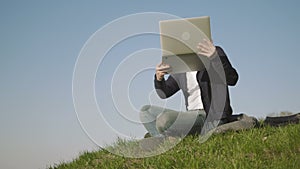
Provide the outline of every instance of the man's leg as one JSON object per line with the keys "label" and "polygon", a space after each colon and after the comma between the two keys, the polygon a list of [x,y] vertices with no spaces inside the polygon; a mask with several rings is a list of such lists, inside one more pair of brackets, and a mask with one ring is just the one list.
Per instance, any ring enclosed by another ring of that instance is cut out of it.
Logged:
{"label": "man's leg", "polygon": [[154,150],[159,147],[160,143],[161,143],[167,138],[173,138],[172,142],[171,147],[177,144],[179,140],[173,137],[164,137],[167,136],[185,136],[187,132],[189,132],[191,128],[195,129],[196,131],[200,131],[202,127],[206,117],[205,111],[196,111],[180,112],[176,111],[155,106],[146,105],[141,109],[140,118],[143,124],[152,137],[143,139],[140,142],[140,147],[145,150],[150,151]]}
{"label": "man's leg", "polygon": [[163,114],[167,113],[168,114],[164,120],[165,124],[170,126],[176,119],[178,115],[179,112],[172,110],[156,106],[150,105],[146,105],[142,107],[140,114],[140,119],[144,126],[151,136],[159,136],[164,131],[159,131],[157,128],[157,118]]}
{"label": "man's leg", "polygon": [[151,136],[157,136],[161,134],[173,136],[184,136],[190,134],[200,133],[205,121],[206,115],[205,110],[196,110],[184,112],[175,111],[173,110],[151,105],[146,105],[141,109],[140,116],[141,121]]}
{"label": "man's leg", "polygon": [[161,114],[157,117],[156,126],[159,132],[165,134],[165,135],[176,136],[185,136],[188,134],[193,134],[200,133],[201,130],[203,126],[206,116],[206,114],[204,110],[196,110],[192,111],[182,112],[171,111],[167,111]]}
{"label": "man's leg", "polygon": [[218,126],[214,132],[215,133],[225,133],[227,131],[236,131],[250,129],[258,126],[259,125],[258,120],[254,117],[248,116],[244,114],[240,114],[238,115],[232,115],[232,116],[228,123]]}

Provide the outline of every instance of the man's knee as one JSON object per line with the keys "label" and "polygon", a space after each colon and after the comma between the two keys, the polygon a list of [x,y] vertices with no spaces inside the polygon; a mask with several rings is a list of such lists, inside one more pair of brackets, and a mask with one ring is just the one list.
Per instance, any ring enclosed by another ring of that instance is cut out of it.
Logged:
{"label": "man's knee", "polygon": [[157,117],[156,126],[157,130],[161,133],[162,133],[170,127],[175,122],[176,118],[176,116],[174,119],[173,115],[174,116],[172,113],[166,112],[161,114]]}
{"label": "man's knee", "polygon": [[140,110],[139,114],[140,120],[144,123],[150,122],[154,120],[150,115],[149,110],[151,106],[149,105],[144,105]]}
{"label": "man's knee", "polygon": [[146,112],[150,109],[151,105],[145,105],[139,110],[142,112]]}

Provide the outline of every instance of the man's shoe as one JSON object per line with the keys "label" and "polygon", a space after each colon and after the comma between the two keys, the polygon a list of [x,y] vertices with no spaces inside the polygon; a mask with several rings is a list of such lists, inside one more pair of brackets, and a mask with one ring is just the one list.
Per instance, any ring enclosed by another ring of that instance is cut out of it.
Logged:
{"label": "man's shoe", "polygon": [[259,125],[258,120],[254,117],[250,117],[244,114],[239,114],[241,115],[234,115],[236,120],[235,121],[224,124],[217,127],[214,132],[215,134],[224,133],[228,131],[236,131],[250,129],[258,126]]}
{"label": "man's shoe", "polygon": [[144,136],[144,138],[147,138],[152,137],[148,131]]}
{"label": "man's shoe", "polygon": [[[160,145],[164,142],[165,136],[153,136],[155,137],[151,137],[145,138],[139,141],[140,148],[143,150],[150,151],[156,150]],[[147,136],[147,133],[146,134]]]}
{"label": "man's shoe", "polygon": [[168,147],[176,145],[180,140],[180,138],[168,136],[160,135],[158,136],[156,136],[145,138],[139,141],[140,148],[143,150],[149,151],[153,151],[156,150],[165,143],[170,143],[167,145]]}

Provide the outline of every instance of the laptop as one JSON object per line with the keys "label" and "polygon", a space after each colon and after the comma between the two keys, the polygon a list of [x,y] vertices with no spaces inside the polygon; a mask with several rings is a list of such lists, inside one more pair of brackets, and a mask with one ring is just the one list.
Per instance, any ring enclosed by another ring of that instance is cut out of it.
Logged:
{"label": "laptop", "polygon": [[197,56],[197,44],[205,39],[211,40],[210,17],[208,16],[202,16],[204,17],[185,18],[181,19],[165,20],[159,22],[160,28],[160,39],[162,51],[162,62],[171,66],[172,70],[168,73],[172,74],[179,73],[194,71],[198,71],[204,69],[205,67],[203,63],[206,58],[203,56]]}

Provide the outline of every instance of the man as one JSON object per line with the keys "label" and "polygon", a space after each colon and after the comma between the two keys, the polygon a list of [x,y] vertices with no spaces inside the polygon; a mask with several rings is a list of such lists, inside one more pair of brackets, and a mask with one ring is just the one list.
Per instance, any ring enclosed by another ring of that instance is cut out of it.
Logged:
{"label": "man", "polygon": [[[172,68],[168,65],[161,63],[157,65],[154,81],[154,86],[159,97],[163,99],[169,98],[181,89],[185,98],[187,112],[180,112],[155,106],[146,105],[141,109],[140,118],[148,132],[151,136],[170,135],[182,135],[198,133],[200,132],[206,120],[220,124],[224,124],[228,122],[231,116],[232,112],[228,90],[228,85],[233,86],[238,82],[238,73],[231,65],[225,53],[221,47],[214,46],[212,42],[205,40],[197,45],[198,54],[206,57],[209,63],[204,70],[174,74],[170,75],[166,81],[164,77]],[[214,101],[222,97],[221,101]],[[215,94],[216,91],[222,91],[219,93]]]}

